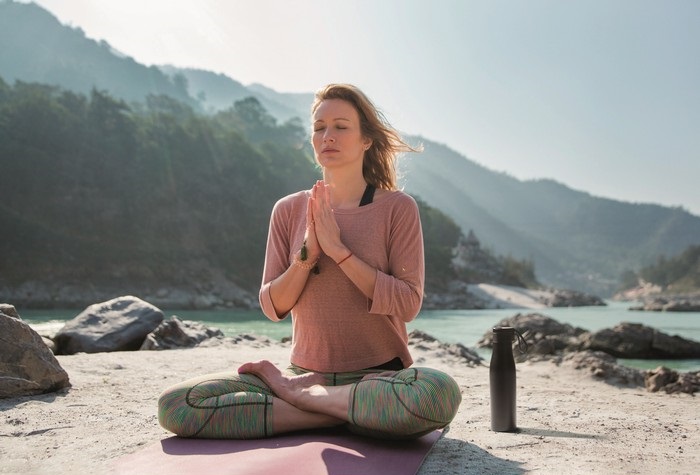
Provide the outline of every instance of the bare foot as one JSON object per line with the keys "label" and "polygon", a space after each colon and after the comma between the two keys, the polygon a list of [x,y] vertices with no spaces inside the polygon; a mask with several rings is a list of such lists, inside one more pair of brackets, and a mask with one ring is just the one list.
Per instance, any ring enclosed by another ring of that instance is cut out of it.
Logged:
{"label": "bare foot", "polygon": [[237,369],[239,373],[248,373],[253,374],[263,380],[278,397],[293,405],[300,406],[300,399],[304,392],[308,392],[309,388],[323,384],[325,380],[321,374],[315,373],[308,373],[296,376],[292,376],[282,373],[282,371],[269,361],[265,360],[246,363]]}

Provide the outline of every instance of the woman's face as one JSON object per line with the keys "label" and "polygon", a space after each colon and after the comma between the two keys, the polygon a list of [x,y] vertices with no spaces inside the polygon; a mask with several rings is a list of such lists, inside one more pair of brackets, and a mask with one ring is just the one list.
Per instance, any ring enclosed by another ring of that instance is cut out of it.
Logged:
{"label": "woman's face", "polygon": [[358,111],[349,102],[339,99],[328,99],[321,102],[312,117],[312,142],[316,158],[322,167],[335,167],[346,166],[359,163],[360,171],[364,153],[372,142],[362,136]]}

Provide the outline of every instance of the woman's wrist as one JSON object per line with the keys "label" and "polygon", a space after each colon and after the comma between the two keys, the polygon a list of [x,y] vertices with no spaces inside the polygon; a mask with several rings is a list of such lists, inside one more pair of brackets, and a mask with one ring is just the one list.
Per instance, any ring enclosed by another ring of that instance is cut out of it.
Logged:
{"label": "woman's wrist", "polygon": [[318,258],[311,260],[312,259],[302,260],[301,261],[300,256],[296,256],[293,260],[293,265],[301,269],[308,271],[312,270],[317,264]]}
{"label": "woman's wrist", "polygon": [[347,253],[344,258],[343,256],[340,260],[336,261],[336,264],[339,266],[345,262],[353,256],[353,254],[351,251],[347,251]]}

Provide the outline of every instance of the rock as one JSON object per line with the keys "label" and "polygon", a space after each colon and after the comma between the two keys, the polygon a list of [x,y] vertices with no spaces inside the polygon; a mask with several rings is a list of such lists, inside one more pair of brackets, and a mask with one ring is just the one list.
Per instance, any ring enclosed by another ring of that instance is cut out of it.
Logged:
{"label": "rock", "polygon": [[[159,307],[190,309],[209,304],[216,308],[235,308],[248,309],[259,308],[257,291],[252,292],[245,290],[229,279],[220,270],[213,270],[205,263],[198,263],[196,276],[183,269],[181,274],[171,275],[169,282],[163,282],[161,278],[154,280],[151,270],[147,268],[141,269],[133,266],[119,267],[117,263],[111,272],[110,282],[88,282],[57,277],[44,276],[46,280],[33,280],[10,286],[0,284],[0,295],[13,295],[13,303],[34,308],[83,308],[93,303],[108,300],[115,295],[122,295],[136,292],[145,300]],[[128,276],[140,275],[133,280]]]}
{"label": "rock", "polygon": [[16,318],[17,319],[21,319],[14,306],[10,304],[4,303],[0,303],[0,313],[10,317]]}
{"label": "rock", "polygon": [[630,310],[641,311],[672,312],[700,312],[700,295],[670,295],[666,296],[658,296],[645,299],[642,305],[630,307]]}
{"label": "rock", "polygon": [[504,308],[523,308],[536,309],[548,307],[606,306],[605,301],[596,296],[572,290],[550,288],[546,289],[530,289],[509,285],[482,283],[469,283],[459,280],[453,280],[448,283],[444,292],[434,292],[426,291],[423,303],[423,309],[471,309]]}
{"label": "rock", "polygon": [[0,398],[9,398],[51,392],[70,386],[68,375],[58,362],[51,351],[37,333],[21,320],[15,310],[13,317],[5,313],[9,309],[3,304],[0,308]]}
{"label": "rock", "polygon": [[652,392],[656,392],[673,382],[677,381],[678,377],[678,373],[665,367],[661,366],[651,371],[648,371],[645,377],[645,387]]}
{"label": "rock", "polygon": [[224,337],[223,332],[219,329],[207,327],[201,323],[187,320],[183,321],[176,316],[172,316],[169,320],[163,322],[147,336],[140,348],[142,350],[162,350],[180,348],[190,348],[196,346],[205,340],[217,337]]}
{"label": "rock", "polygon": [[679,373],[664,366],[660,366],[653,370],[647,371],[645,375],[645,386],[648,391],[655,392],[662,390],[669,394],[676,393],[684,393],[693,394],[700,390],[700,372],[695,372]]}
{"label": "rock", "polygon": [[41,336],[42,340],[50,351],[54,354],[56,354],[56,347],[55,342],[51,339],[43,335]]}
{"label": "rock", "polygon": [[582,348],[597,351],[602,351],[619,358],[646,359],[689,359],[700,358],[700,342],[695,341],[676,336],[671,336],[653,328],[640,324],[622,322],[611,329],[604,329],[586,336],[583,340]]}
{"label": "rock", "polygon": [[473,350],[459,343],[451,344],[441,342],[425,332],[418,330],[413,330],[409,335],[409,345],[413,346],[418,349],[435,353],[439,356],[451,360],[456,360],[469,366],[476,366],[483,363],[483,358]]}
{"label": "rock", "polygon": [[631,387],[639,387],[644,385],[644,375],[643,371],[627,367],[617,364],[616,359],[612,356],[602,352],[584,351],[567,354],[562,361],[572,365],[577,370],[587,369],[591,375],[608,383]]}
{"label": "rock", "polygon": [[607,305],[604,300],[597,296],[583,293],[578,291],[565,289],[548,289],[551,295],[547,298],[542,300],[544,304],[549,307],[569,307],[592,306],[605,306]]}
{"label": "rock", "polygon": [[575,369],[587,369],[593,377],[611,384],[632,387],[644,386],[648,392],[664,391],[669,394],[676,393],[682,393],[693,394],[700,391],[700,372],[679,373],[674,370],[661,366],[653,370],[644,371],[617,364],[616,359],[612,356],[602,352],[584,351],[565,355],[564,361],[574,366]]}
{"label": "rock", "polygon": [[80,314],[65,324],[63,328],[55,335],[54,340],[57,354],[72,354],[80,352],[88,353],[139,350],[147,335],[157,327],[163,320],[163,313],[156,307],[136,297],[130,296],[123,296],[104,302],[92,305],[87,308]]}
{"label": "rock", "polygon": [[[522,361],[536,356],[553,355],[565,351],[577,351],[580,347],[580,336],[586,334],[586,330],[566,324],[561,323],[547,316],[537,313],[517,314],[512,317],[501,320],[494,326],[508,326],[513,327],[520,332],[528,344],[528,350],[526,354],[516,351],[514,353],[516,361]],[[488,330],[478,342],[476,347],[486,347],[491,348],[493,343],[493,330]]]}
{"label": "rock", "polygon": [[615,294],[612,299],[618,301],[640,301],[662,292],[663,288],[661,286],[640,279],[637,286],[635,287],[623,290]]}
{"label": "rock", "polygon": [[480,309],[489,308],[490,303],[482,298],[469,291],[469,285],[465,282],[453,280],[448,283],[446,292],[434,292],[426,291],[424,296],[422,308],[427,310],[464,309]]}

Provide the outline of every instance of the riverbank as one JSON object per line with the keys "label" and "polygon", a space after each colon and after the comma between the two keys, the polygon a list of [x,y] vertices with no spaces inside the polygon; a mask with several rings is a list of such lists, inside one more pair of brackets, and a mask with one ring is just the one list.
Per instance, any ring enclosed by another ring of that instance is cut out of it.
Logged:
{"label": "riverbank", "polygon": [[[33,309],[83,308],[97,302],[109,300],[119,295],[134,295],[160,308],[175,308],[200,311],[215,310],[252,310],[259,309],[257,294],[246,291],[221,277],[210,285],[171,286],[165,287],[131,285],[126,288],[122,286],[91,286],[54,282],[30,281],[14,287],[0,285],[0,296],[12,296],[5,299],[18,308]],[[484,283],[470,284],[454,280],[449,286],[449,290],[443,293],[426,292],[423,304],[424,309],[438,310],[453,309],[541,309],[555,307],[573,307],[606,305],[599,297],[570,290],[554,289],[536,289]]]}
{"label": "riverbank", "polygon": [[[623,322],[641,323],[669,334],[700,341],[700,313],[682,313],[634,312],[629,310],[630,303],[609,301],[606,306],[580,307],[564,307],[533,310],[558,321],[593,332],[612,327]],[[484,309],[480,310],[422,310],[418,317],[408,324],[408,331],[421,330],[446,343],[460,343],[468,347],[474,347],[484,334],[500,321],[520,313],[532,313],[521,309]],[[167,319],[175,314],[182,320],[190,320],[199,322],[206,326],[220,329],[225,335],[231,337],[244,333],[251,333],[279,340],[290,337],[292,332],[290,318],[276,323],[271,322],[258,310],[241,311],[231,310],[186,310],[171,307],[162,309]],[[51,337],[68,321],[84,310],[83,308],[56,310],[31,310],[18,307],[18,311],[24,320],[41,335]],[[680,371],[700,371],[700,360],[619,360],[618,363],[641,369],[653,369],[661,365]],[[480,350],[486,357],[489,352]]]}
{"label": "riverbank", "polygon": [[[686,394],[649,393],[642,388],[617,387],[595,379],[588,370],[578,370],[566,361],[560,365],[547,362],[517,364],[519,433],[494,433],[490,429],[489,384],[487,366],[470,367],[450,353],[434,348],[411,346],[416,365],[436,367],[453,375],[462,390],[463,402],[449,430],[436,445],[421,469],[420,474],[521,473],[694,473],[700,460],[700,418],[696,412],[697,398]],[[234,369],[244,362],[265,358],[283,366],[288,363],[289,345],[265,338],[243,339],[233,347],[209,347],[180,350],[82,354],[56,357],[71,379],[72,387],[64,392],[0,401],[2,416],[0,423],[0,473],[46,474],[107,473],[115,460],[171,435],[157,424],[156,399],[164,388],[193,375]]]}

